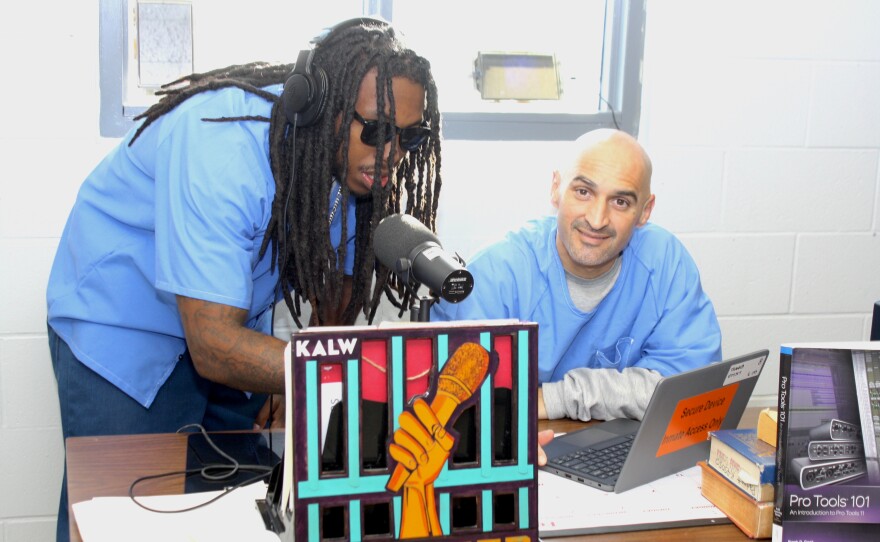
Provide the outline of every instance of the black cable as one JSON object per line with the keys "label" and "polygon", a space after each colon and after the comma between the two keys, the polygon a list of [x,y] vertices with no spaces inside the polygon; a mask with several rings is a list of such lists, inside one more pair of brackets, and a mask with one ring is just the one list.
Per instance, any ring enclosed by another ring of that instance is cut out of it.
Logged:
{"label": "black cable", "polygon": [[[289,136],[291,139],[291,156],[293,156],[293,163],[291,169],[291,179],[287,189],[282,216],[282,233],[278,235],[280,245],[279,249],[278,268],[279,276],[276,295],[281,292],[281,285],[283,273],[285,273],[287,261],[286,254],[286,248],[289,227],[288,218],[288,210],[292,191],[296,181],[296,137],[297,123],[293,122],[290,126],[289,131]],[[296,312],[300,310],[298,303],[295,311],[291,309],[291,315],[298,329],[304,329]],[[274,334],[274,315],[275,305],[273,302],[273,336]],[[292,292],[291,295],[296,295],[296,292]]]}
{"label": "black cable", "polygon": [[614,124],[616,129],[620,130],[620,127],[616,118],[615,111],[613,107],[600,93],[599,97],[608,107],[611,113]]}
{"label": "black cable", "polygon": [[[202,425],[198,424],[189,424],[178,429],[178,433],[190,428],[197,428],[205,438],[210,447],[222,457],[228,460],[230,464],[217,463],[207,464],[200,468],[175,471],[140,477],[134,480],[130,485],[128,494],[130,499],[137,505],[146,510],[157,513],[180,513],[194,510],[208,505],[227,495],[236,489],[243,487],[259,480],[268,478],[274,468],[262,465],[242,464],[223,451],[214,443]],[[226,488],[219,494],[205,502],[185,508],[170,510],[161,510],[152,508],[140,502],[134,493],[135,487],[144,481],[172,476],[183,475],[189,477],[198,474],[208,481],[217,482],[230,479],[241,472],[254,472],[258,474],[234,485]]]}
{"label": "black cable", "polygon": [[[599,99],[607,105],[611,113],[613,122],[616,129],[620,130],[620,127],[616,118],[615,111],[613,107],[605,98],[602,93],[602,89],[604,85],[605,69],[605,53],[606,41],[603,39],[601,53],[600,75],[599,88]],[[603,20],[603,36],[607,35],[609,22],[608,19],[608,8],[606,0],[605,12],[605,16]]]}

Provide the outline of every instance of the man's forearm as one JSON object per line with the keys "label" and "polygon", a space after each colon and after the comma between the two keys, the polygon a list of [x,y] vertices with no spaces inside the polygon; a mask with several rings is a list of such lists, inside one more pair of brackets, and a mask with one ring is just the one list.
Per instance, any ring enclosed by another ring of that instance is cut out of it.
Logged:
{"label": "man's forearm", "polygon": [[196,369],[200,375],[212,381],[245,391],[284,394],[284,341],[247,328],[244,323],[248,311],[225,305],[178,296],[178,304],[186,335],[187,344]]}
{"label": "man's forearm", "polygon": [[547,417],[553,419],[566,417],[586,421],[594,418],[604,420],[624,417],[636,419],[642,418],[655,388],[662,377],[658,372],[638,367],[631,367],[620,371],[613,369],[591,369],[587,368],[575,369],[566,374],[561,381],[544,383],[541,389],[541,398]]}
{"label": "man's forearm", "polygon": [[211,380],[240,390],[261,393],[285,394],[284,355],[285,341],[245,328],[240,328],[236,332],[233,340],[219,348],[213,348],[203,354],[198,367],[201,375],[204,370],[207,374],[202,375]]}

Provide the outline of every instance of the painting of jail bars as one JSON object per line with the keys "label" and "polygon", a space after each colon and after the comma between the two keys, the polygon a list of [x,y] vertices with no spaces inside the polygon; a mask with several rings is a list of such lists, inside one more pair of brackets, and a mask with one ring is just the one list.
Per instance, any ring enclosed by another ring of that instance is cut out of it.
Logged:
{"label": "painting of jail bars", "polygon": [[293,383],[294,452],[291,509],[294,540],[499,540],[516,542],[537,541],[537,414],[535,404],[537,384],[537,324],[509,321],[400,324],[393,326],[324,329],[316,328],[293,334],[291,344]]}

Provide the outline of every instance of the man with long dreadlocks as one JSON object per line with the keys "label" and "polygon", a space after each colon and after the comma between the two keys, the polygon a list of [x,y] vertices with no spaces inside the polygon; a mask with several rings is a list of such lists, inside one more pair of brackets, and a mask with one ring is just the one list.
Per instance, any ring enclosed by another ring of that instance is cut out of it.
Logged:
{"label": "man with long dreadlocks", "polygon": [[[60,242],[47,290],[49,341],[58,387],[64,436],[168,432],[196,422],[209,430],[253,428],[279,416],[269,412],[267,397],[284,392],[283,352],[287,343],[271,335],[273,308],[282,295],[298,326],[303,301],[310,303],[312,325],[348,325],[361,313],[371,319],[383,293],[399,304],[404,290],[372,254],[372,234],[381,217],[406,211],[433,230],[440,186],[440,123],[435,86],[428,61],[407,48],[386,22],[366,18],[342,22],[320,38],[291,65],[247,64],[186,77],[163,88],[161,101],[141,115],[140,124],[92,172],[82,186]],[[68,538],[66,491],[63,487],[58,527],[59,540]]]}

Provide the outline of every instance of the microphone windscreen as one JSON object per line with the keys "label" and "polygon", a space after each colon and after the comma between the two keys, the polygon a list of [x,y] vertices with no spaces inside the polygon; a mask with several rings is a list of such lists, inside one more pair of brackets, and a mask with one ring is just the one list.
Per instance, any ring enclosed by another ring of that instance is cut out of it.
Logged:
{"label": "microphone windscreen", "polygon": [[476,343],[468,342],[461,345],[454,353],[444,366],[439,376],[438,391],[446,393],[456,398],[459,403],[463,402],[472,396],[484,381],[488,372],[490,361],[488,350]]}
{"label": "microphone windscreen", "polygon": [[425,242],[433,242],[440,245],[438,238],[423,224],[414,217],[406,214],[393,214],[384,218],[377,226],[374,233],[374,250],[377,257],[384,266],[395,269],[396,263],[401,259],[408,259],[413,249]]}

